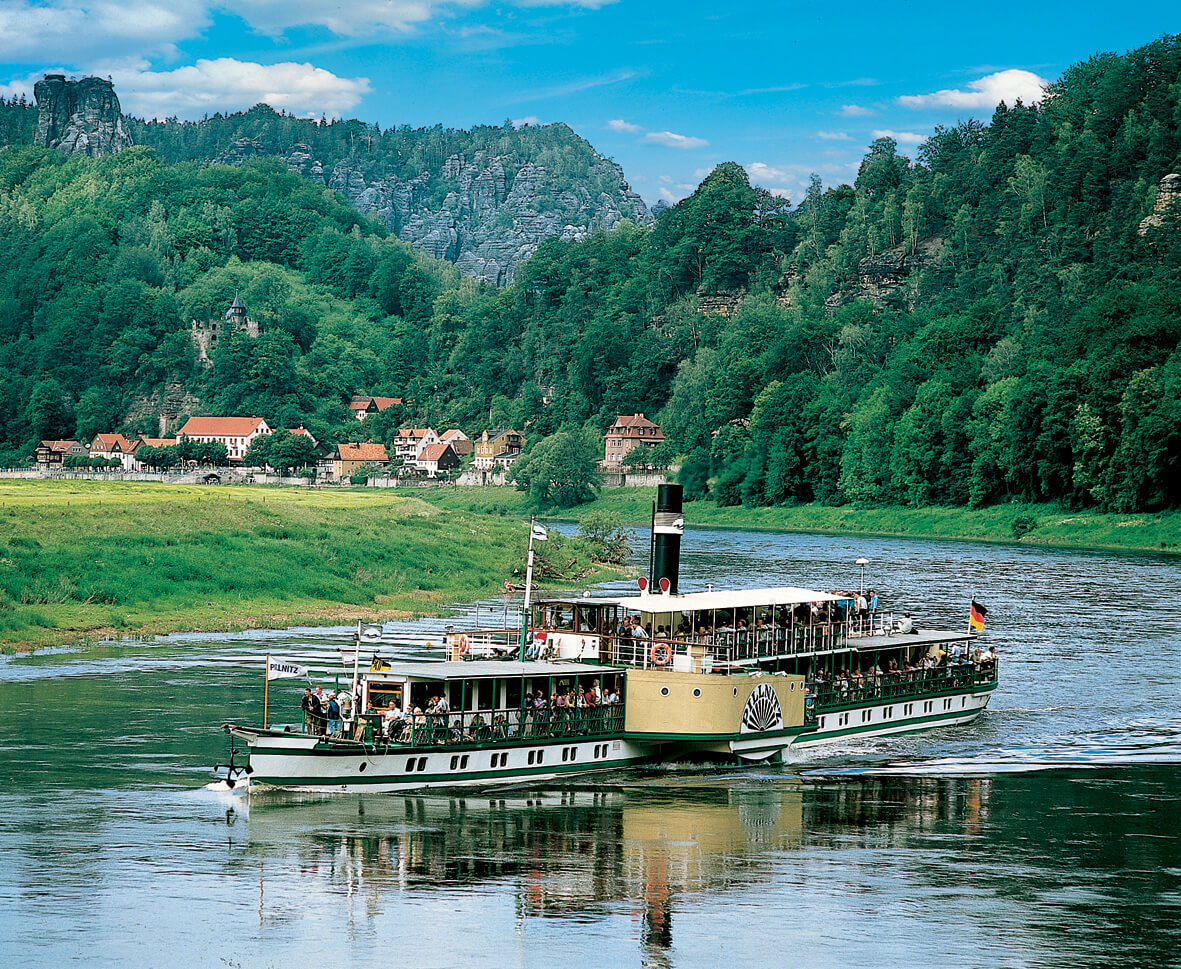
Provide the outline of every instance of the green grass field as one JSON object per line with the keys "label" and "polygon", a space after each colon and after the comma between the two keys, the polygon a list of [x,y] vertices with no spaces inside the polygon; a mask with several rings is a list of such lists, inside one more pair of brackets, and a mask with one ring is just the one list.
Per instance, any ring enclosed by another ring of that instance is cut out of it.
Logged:
{"label": "green grass field", "polygon": [[[523,567],[528,527],[518,518],[448,512],[416,499],[388,492],[168,486],[142,483],[12,481],[0,484],[0,649],[65,643],[109,635],[271,627],[443,612],[449,604],[499,592],[506,577]],[[563,551],[563,569],[591,578],[588,551],[571,541]]]}
{"label": "green grass field", "polygon": [[[685,505],[685,523],[691,526],[992,541],[1071,547],[1181,553],[1181,513],[1139,514],[1110,514],[1065,511],[1054,506],[1009,504],[979,509],[935,507],[923,509],[830,507],[815,505],[770,508],[718,507],[711,502],[692,502]],[[529,515],[528,496],[511,488],[471,488],[423,489],[422,497],[440,509],[489,514]],[[594,502],[566,512],[564,517],[576,518],[589,509],[613,511],[632,526],[647,527],[656,489],[642,488],[604,488]]]}

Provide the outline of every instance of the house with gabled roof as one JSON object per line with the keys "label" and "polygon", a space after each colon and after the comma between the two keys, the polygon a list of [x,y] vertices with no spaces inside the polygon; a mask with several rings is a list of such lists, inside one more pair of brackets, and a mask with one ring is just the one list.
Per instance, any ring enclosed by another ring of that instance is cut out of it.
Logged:
{"label": "house with gabled roof", "polygon": [[34,455],[36,467],[40,470],[60,470],[64,467],[66,458],[73,456],[88,456],[88,450],[86,445],[73,440],[42,440],[36,448]]}
{"label": "house with gabled roof", "polygon": [[388,455],[384,444],[365,442],[345,442],[338,445],[333,458],[333,475],[338,478],[348,477],[363,465],[373,465],[383,468],[388,464]]}
{"label": "house with gabled roof", "polygon": [[506,470],[521,453],[523,448],[523,435],[511,428],[495,428],[484,431],[474,445],[474,467],[483,471],[491,471],[498,466]]}
{"label": "house with gabled roof", "polygon": [[138,470],[138,465],[135,459],[135,452],[141,444],[140,440],[131,441],[119,433],[105,434],[100,433],[95,436],[89,447],[89,454],[91,458],[100,458],[107,461],[118,460],[123,471],[128,471]]}
{"label": "house with gabled roof", "polygon": [[432,428],[400,428],[393,440],[394,453],[395,459],[400,459],[405,465],[416,461],[423,448],[429,445],[440,443],[440,439],[436,431]]}
{"label": "house with gabled roof", "polygon": [[439,442],[425,446],[415,460],[415,467],[431,478],[437,477],[439,473],[458,468],[461,462],[453,447],[450,443]]}
{"label": "house with gabled roof", "polygon": [[226,447],[228,462],[241,463],[246,452],[255,438],[272,433],[272,427],[261,417],[215,417],[199,416],[190,418],[176,434],[176,444],[185,439],[200,442],[222,443]]}
{"label": "house with gabled roof", "polygon": [[474,444],[470,438],[461,430],[457,428],[453,428],[445,431],[440,435],[440,442],[450,444],[458,457],[462,458],[467,455],[473,453],[474,448]]}
{"label": "house with gabled roof", "polygon": [[401,405],[405,399],[398,397],[388,397],[361,395],[353,395],[349,404],[349,410],[357,420],[361,421],[371,414],[383,411],[394,405]]}
{"label": "house with gabled roof", "polygon": [[659,426],[644,417],[643,412],[632,415],[619,415],[613,424],[605,433],[605,452],[604,465],[618,467],[624,464],[629,454],[638,447],[653,448],[662,443],[665,438]]}

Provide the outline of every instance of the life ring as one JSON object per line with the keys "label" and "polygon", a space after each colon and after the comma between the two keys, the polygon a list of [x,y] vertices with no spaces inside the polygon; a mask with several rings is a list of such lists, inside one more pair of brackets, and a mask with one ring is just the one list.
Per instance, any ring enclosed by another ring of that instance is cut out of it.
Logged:
{"label": "life ring", "polygon": [[458,642],[458,649],[460,657],[465,657],[468,655],[470,648],[470,643],[466,635],[460,635]]}
{"label": "life ring", "polygon": [[673,655],[671,647],[668,644],[661,642],[654,644],[651,650],[651,659],[653,664],[657,666],[664,666],[669,663]]}

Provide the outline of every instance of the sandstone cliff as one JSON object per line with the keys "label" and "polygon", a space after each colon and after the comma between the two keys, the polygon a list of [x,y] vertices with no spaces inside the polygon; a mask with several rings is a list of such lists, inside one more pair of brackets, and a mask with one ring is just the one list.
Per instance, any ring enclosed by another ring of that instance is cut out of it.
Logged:
{"label": "sandstone cliff", "polygon": [[69,81],[62,75],[48,75],[35,85],[34,92],[38,113],[35,143],[73,154],[96,156],[116,152],[132,145],[132,140],[125,127],[119,103],[111,82],[97,77],[90,77],[77,81]]}

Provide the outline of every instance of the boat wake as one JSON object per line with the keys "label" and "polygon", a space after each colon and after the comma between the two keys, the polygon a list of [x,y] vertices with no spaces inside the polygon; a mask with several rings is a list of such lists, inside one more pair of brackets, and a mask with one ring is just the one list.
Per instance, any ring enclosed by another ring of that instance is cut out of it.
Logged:
{"label": "boat wake", "polygon": [[1065,769],[1092,769],[1119,766],[1181,765],[1181,721],[1129,724],[1125,732],[1095,733],[1063,739],[1057,742],[987,749],[967,756],[950,756],[895,762],[883,765],[824,767],[801,770],[801,775],[811,777],[865,775],[904,775],[969,776]]}

